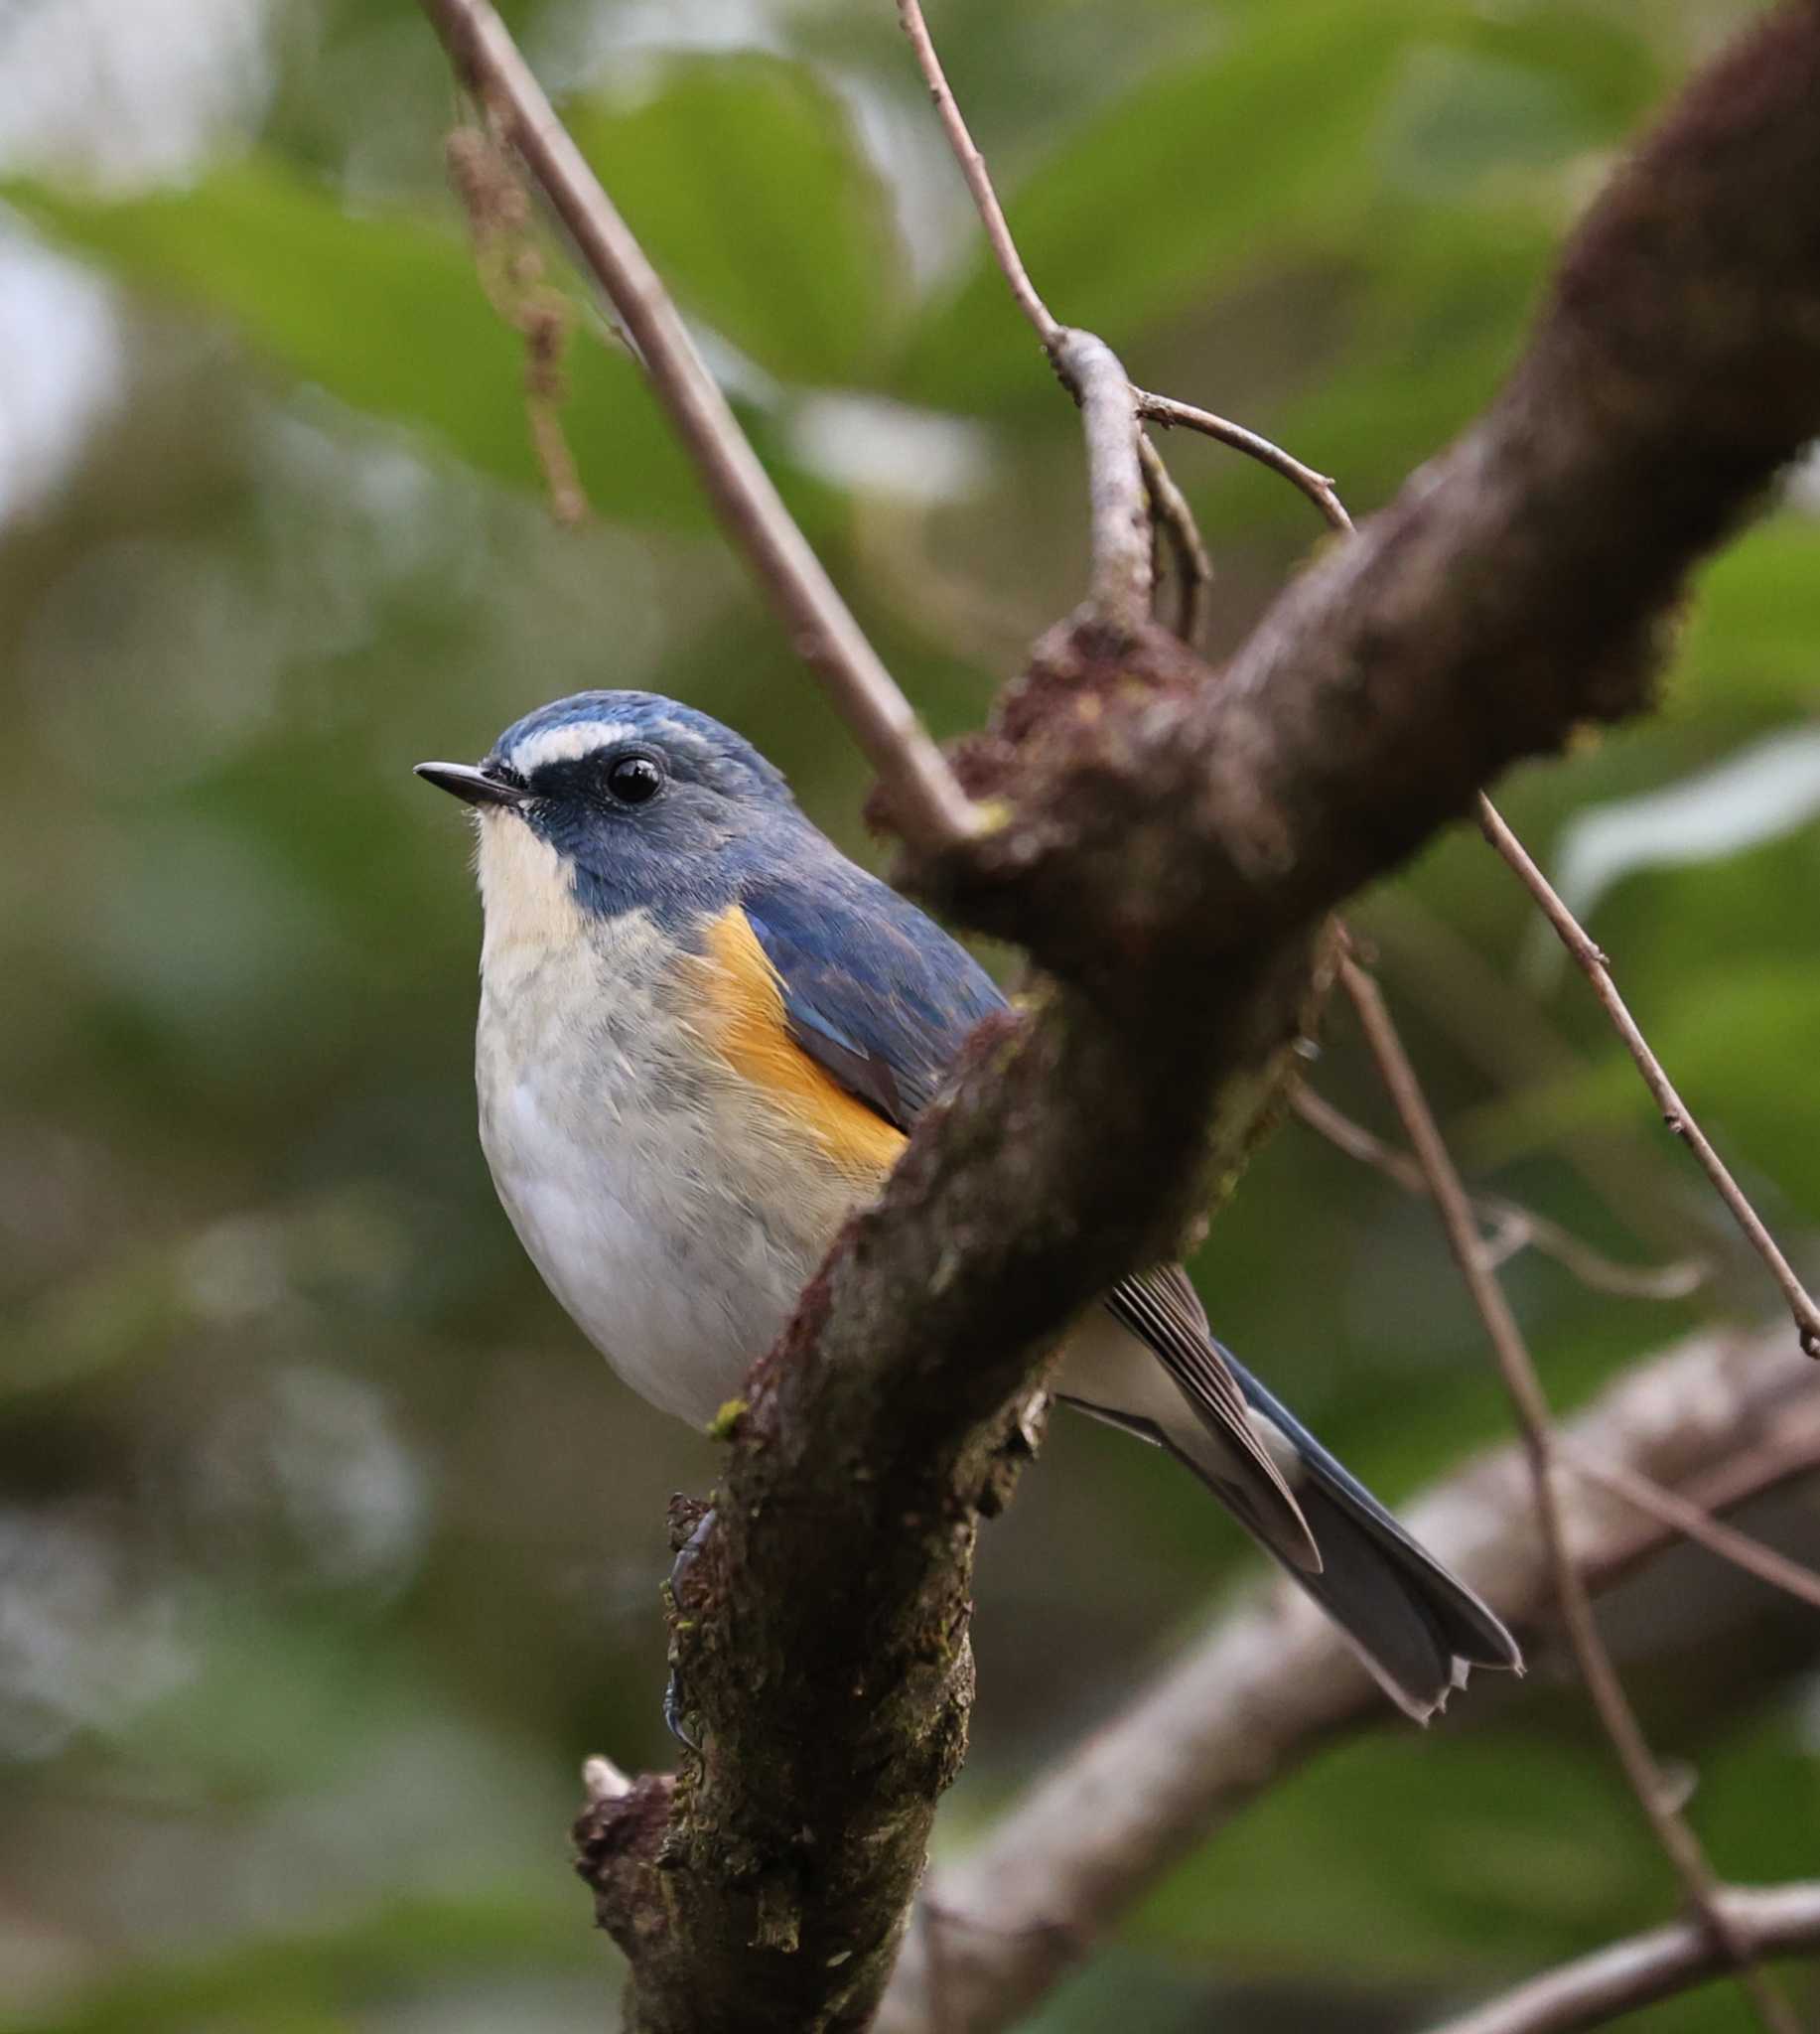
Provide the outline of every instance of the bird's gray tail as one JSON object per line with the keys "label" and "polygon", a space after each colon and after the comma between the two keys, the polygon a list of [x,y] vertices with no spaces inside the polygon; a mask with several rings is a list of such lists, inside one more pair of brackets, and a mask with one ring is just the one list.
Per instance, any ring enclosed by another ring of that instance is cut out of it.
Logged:
{"label": "bird's gray tail", "polygon": [[1376,1499],[1228,1354],[1227,1360],[1257,1422],[1262,1425],[1310,1527],[1323,1561],[1319,1572],[1296,1566],[1259,1535],[1281,1567],[1333,1619],[1386,1692],[1412,1717],[1425,1723],[1475,1666],[1522,1671],[1521,1652],[1493,1611],[1420,1545]]}

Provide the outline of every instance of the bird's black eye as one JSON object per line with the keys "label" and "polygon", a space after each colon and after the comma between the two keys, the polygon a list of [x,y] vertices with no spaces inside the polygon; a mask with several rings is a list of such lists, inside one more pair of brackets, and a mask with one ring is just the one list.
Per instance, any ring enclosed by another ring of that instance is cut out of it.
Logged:
{"label": "bird's black eye", "polygon": [[656,762],[648,755],[632,754],[618,758],[608,768],[606,782],[611,795],[622,804],[635,806],[649,801],[662,787],[662,773]]}

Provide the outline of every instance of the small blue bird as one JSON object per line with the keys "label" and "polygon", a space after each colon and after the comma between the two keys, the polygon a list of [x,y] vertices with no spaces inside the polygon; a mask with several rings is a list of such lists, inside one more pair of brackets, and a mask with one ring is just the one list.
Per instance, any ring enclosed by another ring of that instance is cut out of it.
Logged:
{"label": "small blue bird", "polygon": [[[739,1390],[749,1367],[776,1338],[845,1218],[875,1194],[970,1028],[1004,1000],[972,957],[908,901],[849,861],[801,812],[780,774],[742,738],[701,712],[641,691],[595,690],[561,700],[516,722],[479,766],[421,763],[417,774],[475,807],[485,924],[476,1064],[482,1140],[499,1197],[519,1238],[555,1296],[624,1379],[654,1404],[700,1425]],[[1054,1386],[1060,1399],[1163,1448],[1192,1471],[1335,1621],[1391,1698],[1425,1720],[1474,1665],[1519,1670],[1519,1650],[1490,1609],[1447,1571],[1214,1340],[1186,1272],[1174,1264],[1127,1278],[1072,1337]]]}

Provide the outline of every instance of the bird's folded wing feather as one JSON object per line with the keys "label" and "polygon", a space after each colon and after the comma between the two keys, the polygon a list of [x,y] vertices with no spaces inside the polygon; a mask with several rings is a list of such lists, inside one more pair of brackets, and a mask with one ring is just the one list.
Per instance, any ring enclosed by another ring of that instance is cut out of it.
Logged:
{"label": "bird's folded wing feather", "polygon": [[781,982],[787,1024],[797,1044],[884,1119],[906,1132],[934,1094],[967,1034],[981,1018],[1005,1006],[1003,995],[971,955],[897,893],[843,860],[833,872],[818,872],[813,891],[780,880],[753,886],[743,900],[747,919]]}
{"label": "bird's folded wing feather", "polygon": [[[1201,1304],[1181,1264],[1170,1264],[1132,1275],[1107,1294],[1103,1303],[1118,1323],[1150,1348],[1200,1421],[1225,1443],[1231,1454],[1220,1480],[1224,1497],[1254,1530],[1298,1567],[1319,1567],[1320,1559],[1300,1508],[1256,1428],[1242,1388],[1214,1339]],[[1195,1449],[1178,1449],[1203,1476],[1208,1470]]]}
{"label": "bird's folded wing feather", "polygon": [[[747,890],[745,914],[781,983],[786,1021],[795,1042],[858,1098],[905,1132],[935,1092],[969,1029],[1006,1000],[971,955],[897,893],[843,861],[833,876],[819,870],[813,891],[775,880]],[[1228,1444],[1244,1484],[1242,1493],[1266,1537],[1294,1548],[1309,1548],[1308,1530],[1290,1491],[1254,1428],[1243,1393],[1215,1343],[1186,1271],[1174,1264],[1133,1275],[1106,1297],[1105,1305],[1122,1326],[1150,1347],[1197,1417]]]}

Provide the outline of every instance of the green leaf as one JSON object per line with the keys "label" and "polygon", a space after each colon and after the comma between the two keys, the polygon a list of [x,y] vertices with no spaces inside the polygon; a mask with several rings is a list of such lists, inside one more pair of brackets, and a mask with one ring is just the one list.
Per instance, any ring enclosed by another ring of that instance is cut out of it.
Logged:
{"label": "green leaf", "polygon": [[[484,297],[469,250],[459,236],[408,217],[353,217],[327,188],[304,182],[271,161],[250,159],[190,189],[109,201],[15,182],[0,187],[0,198],[31,222],[123,279],[228,319],[273,366],[357,408],[428,431],[475,466],[514,484],[541,487],[524,409],[524,346]],[[579,330],[570,341],[562,421],[592,500],[603,515],[648,523],[700,526],[707,512],[698,489],[630,360]]]}
{"label": "green leaf", "polygon": [[884,192],[840,101],[805,68],[770,56],[744,54],[680,59],[665,66],[654,88],[633,103],[572,102],[563,111],[568,126],[665,280],[688,310],[706,320],[743,352],[779,376],[810,381],[850,380],[870,368],[903,302],[903,264]]}

